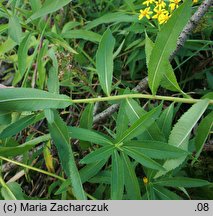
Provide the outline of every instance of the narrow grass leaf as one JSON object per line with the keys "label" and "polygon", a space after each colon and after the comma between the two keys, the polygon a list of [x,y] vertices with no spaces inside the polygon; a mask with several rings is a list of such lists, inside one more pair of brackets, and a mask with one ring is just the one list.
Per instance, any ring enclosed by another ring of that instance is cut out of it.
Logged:
{"label": "narrow grass leaf", "polygon": [[111,92],[112,81],[113,73],[113,53],[115,42],[115,40],[109,28],[104,33],[102,37],[97,51],[96,58],[96,65],[97,71],[99,78],[100,83],[103,90],[106,95],[109,96]]}

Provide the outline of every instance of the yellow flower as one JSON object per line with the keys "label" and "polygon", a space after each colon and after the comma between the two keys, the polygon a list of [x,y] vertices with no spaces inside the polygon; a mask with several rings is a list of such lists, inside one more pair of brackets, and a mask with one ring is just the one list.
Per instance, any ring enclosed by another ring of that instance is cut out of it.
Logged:
{"label": "yellow flower", "polygon": [[143,181],[145,185],[146,184],[148,183],[148,178],[147,177],[143,177]]}
{"label": "yellow flower", "polygon": [[179,7],[179,2],[182,0],[170,0],[170,2],[169,6],[171,10],[172,11],[173,11],[177,8]]}
{"label": "yellow flower", "polygon": [[167,14],[161,14],[158,19],[160,25],[161,24],[166,23],[169,19],[171,16],[171,14],[170,16],[167,12]]}
{"label": "yellow flower", "polygon": [[147,1],[143,2],[143,5],[149,6],[149,4],[152,4],[156,1],[154,0],[145,0]]}
{"label": "yellow flower", "polygon": [[198,0],[193,0],[194,5],[196,3],[198,3]]}
{"label": "yellow flower", "polygon": [[150,7],[147,8],[143,9],[145,10],[140,10],[139,19],[140,21],[143,17],[147,17],[145,18],[150,19],[150,14],[154,13],[150,11]]}
{"label": "yellow flower", "polygon": [[154,19],[158,19],[160,15],[164,13],[168,13],[169,12],[164,9],[159,9],[155,8],[154,11],[156,14],[153,16],[151,17]]}
{"label": "yellow flower", "polygon": [[164,0],[159,0],[155,2],[156,6],[155,8],[157,8],[161,9],[166,7],[166,2],[165,4]]}

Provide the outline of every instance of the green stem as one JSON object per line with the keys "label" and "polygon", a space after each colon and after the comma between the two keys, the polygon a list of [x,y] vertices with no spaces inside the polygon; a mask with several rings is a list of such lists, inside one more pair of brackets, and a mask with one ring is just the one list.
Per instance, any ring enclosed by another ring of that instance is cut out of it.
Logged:
{"label": "green stem", "polygon": [[41,169],[30,166],[16,161],[0,156],[0,159],[6,161],[17,165],[28,169],[34,170],[34,171],[42,173],[49,176],[53,177],[62,181],[64,181],[66,180],[62,177],[52,173],[45,171]]}
{"label": "green stem", "polygon": [[[126,95],[121,95],[105,97],[94,98],[84,99],[79,99],[71,100],[72,103],[91,103],[103,101],[109,101],[125,99],[134,98],[152,99],[153,100],[162,100],[175,102],[184,103],[196,103],[202,100],[202,99],[185,98],[181,98],[168,96],[164,96],[143,94],[124,94]],[[209,100],[209,104],[213,104],[213,100]]]}
{"label": "green stem", "polygon": [[[39,172],[52,177],[57,179],[63,181],[63,182],[67,180],[62,177],[52,173],[45,171],[41,169],[30,166],[16,161],[0,156],[0,160],[3,160],[17,165],[22,167],[30,169],[34,171]],[[92,200],[96,200],[96,198],[91,195],[87,193],[85,193],[87,197],[91,199]],[[1,176],[0,177],[0,185],[1,183],[3,187],[4,186],[6,185],[7,187],[6,182],[5,184]]]}

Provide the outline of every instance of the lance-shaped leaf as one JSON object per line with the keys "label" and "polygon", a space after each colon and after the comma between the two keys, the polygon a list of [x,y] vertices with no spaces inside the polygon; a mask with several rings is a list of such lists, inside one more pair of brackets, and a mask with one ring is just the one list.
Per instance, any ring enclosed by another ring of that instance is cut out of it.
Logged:
{"label": "lance-shaped leaf", "polygon": [[107,161],[107,159],[102,160],[98,161],[97,161],[93,163],[88,164],[85,166],[79,171],[81,178],[82,183],[87,182],[87,181],[98,173],[106,163]]}
{"label": "lance-shaped leaf", "polygon": [[41,0],[35,0],[37,1],[33,0],[29,0],[29,2],[33,12],[34,13],[40,9],[42,5],[41,2]]}
{"label": "lance-shaped leaf", "polygon": [[2,177],[0,177],[0,183],[3,187],[1,189],[1,194],[4,198],[6,200],[24,200],[24,195],[21,187],[18,183],[14,182],[4,183],[2,179]]}
{"label": "lance-shaped leaf", "polygon": [[12,118],[11,117],[12,112],[8,111],[4,111],[0,110],[0,125],[6,125],[10,123]]}
{"label": "lance-shaped leaf", "polygon": [[94,163],[92,162],[100,161],[104,159],[108,159],[113,152],[114,146],[106,146],[102,147],[92,152],[83,158],[80,162],[80,163],[85,164]]}
{"label": "lance-shaped leaf", "polygon": [[48,134],[46,135],[44,135],[31,140],[24,143],[18,146],[14,147],[0,147],[0,156],[2,156],[7,157],[20,155],[28,151],[34,147],[38,144],[42,142],[44,142],[50,139],[50,135]]}
{"label": "lance-shaped leaf", "polygon": [[128,125],[129,121],[125,111],[125,101],[122,101],[120,105],[120,106],[117,118],[116,125],[116,138],[122,137],[122,136],[125,130],[126,131],[128,129]]}
{"label": "lance-shaped leaf", "polygon": [[198,179],[183,177],[175,177],[171,178],[164,178],[161,180],[152,183],[158,185],[170,187],[187,187],[185,188],[200,187],[210,185],[210,182],[206,181],[207,180]]}
{"label": "lance-shaped leaf", "polygon": [[[178,83],[172,67],[168,59],[166,60],[164,65],[165,69],[165,73],[163,75],[161,82],[161,86],[169,90],[173,91],[177,91],[185,95],[185,94],[181,89]],[[150,38],[146,35],[145,45],[146,61],[147,66],[148,68],[150,58],[154,45],[154,44]]]}
{"label": "lance-shaped leaf", "polygon": [[52,108],[58,109],[59,108],[64,108],[70,105],[71,105],[71,100],[68,96],[64,95],[55,94],[40,90],[36,89],[26,88],[5,88],[0,90],[0,110],[21,111],[34,111]]}
{"label": "lance-shaped leaf", "polygon": [[[80,120],[80,125],[78,125],[82,128],[88,129],[92,129],[93,119],[93,115],[94,103],[90,103],[92,104],[88,104],[82,114]],[[86,149],[90,146],[90,142],[84,141],[80,141],[80,146],[82,149]]]}
{"label": "lance-shaped leaf", "polygon": [[134,170],[133,165],[132,165],[130,160],[128,156],[125,152],[122,152],[121,156],[123,161],[124,169],[124,182],[127,193],[127,198],[129,199],[136,200],[140,200],[141,198],[140,188],[138,180]]}
{"label": "lance-shaped leaf", "polygon": [[165,170],[161,165],[140,151],[137,150],[137,148],[132,148],[128,146],[129,147],[124,147],[122,148],[125,152],[127,154],[138,162],[144,166],[152,169],[161,170]]}
{"label": "lance-shaped leaf", "polygon": [[[197,122],[205,111],[208,106],[209,103],[207,99],[205,99],[198,102],[191,107],[188,111],[184,113],[178,121],[173,128],[169,137],[169,141],[168,142],[169,144],[177,147],[184,150],[188,150],[188,140],[191,132]],[[182,157],[175,159],[167,160],[163,166],[166,170],[166,171],[161,172],[160,170],[155,176],[155,178],[159,177],[166,174],[167,172],[176,168],[180,166],[185,160],[187,156],[182,156]]]}
{"label": "lance-shaped leaf", "polygon": [[60,160],[64,171],[69,179],[70,179],[73,191],[76,198],[82,200],[86,199],[86,198],[82,185],[81,179],[78,170],[76,166],[75,161],[70,143],[70,139],[67,126],[66,125],[60,117],[58,113],[49,109],[50,110],[45,110],[45,115],[48,121],[48,127],[52,138],[57,149]]}
{"label": "lance-shaped leaf", "polygon": [[174,103],[171,104],[171,105],[164,110],[157,121],[157,123],[159,127],[165,136],[167,140],[168,139],[170,131],[171,131],[172,124],[174,111]]}
{"label": "lance-shaped leaf", "polygon": [[27,66],[27,61],[28,51],[31,39],[32,34],[30,33],[28,33],[22,41],[18,49],[18,68],[19,78],[20,76],[19,81],[22,78],[26,70]]}
{"label": "lance-shaped leaf", "polygon": [[84,141],[86,141],[101,145],[105,146],[108,145],[113,145],[113,144],[110,138],[105,135],[95,131],[82,128],[70,127],[68,129],[71,137],[77,139]]}
{"label": "lance-shaped leaf", "polygon": [[[127,117],[129,118],[130,124],[132,124],[137,120],[143,115],[147,113],[135,100],[131,99],[126,99],[125,104],[125,108]],[[149,126],[140,136],[140,139],[145,139],[158,140],[165,141],[165,137],[164,139],[162,132],[161,133],[160,129],[156,123],[155,121],[150,128]]]}
{"label": "lance-shaped leaf", "polygon": [[148,66],[148,78],[149,86],[153,94],[155,95],[162,79],[164,73],[166,72],[167,68],[164,67],[168,65],[167,64],[170,54],[174,51],[176,47],[176,43],[179,35],[186,24],[190,16],[191,12],[191,1],[185,1],[172,15],[168,22],[164,25],[162,29],[159,33],[156,40],[154,47],[151,54]]}
{"label": "lance-shaped leaf", "polygon": [[120,138],[116,139],[116,142],[119,143],[124,142],[122,141],[127,141],[135,137],[136,137],[144,132],[148,127],[152,125],[159,115],[161,111],[162,107],[162,104],[152,110],[141,117],[134,123],[133,123],[131,127],[126,130]]}
{"label": "lance-shaped leaf", "polygon": [[13,15],[10,17],[9,18],[8,33],[12,40],[16,42],[18,44],[20,44],[22,39],[22,30],[18,17],[14,15]]}
{"label": "lance-shaped leaf", "polygon": [[71,31],[67,31],[61,35],[63,38],[70,39],[82,39],[93,42],[99,43],[101,40],[101,35],[98,34],[94,32],[85,30],[69,30]]}
{"label": "lance-shaped leaf", "polygon": [[163,200],[182,200],[182,198],[175,193],[161,186],[157,185],[153,185],[153,189],[156,197],[158,198],[156,199]]}
{"label": "lance-shaped leaf", "polygon": [[59,0],[54,1],[50,0],[47,0],[42,6],[41,8],[34,13],[28,18],[27,22],[29,22],[36,19],[44,16],[50,13],[52,13],[58,10],[66,5],[73,0],[63,0],[57,1]]}
{"label": "lance-shaped leaf", "polygon": [[131,147],[129,148],[136,150],[134,151],[140,152],[144,154],[149,157],[156,159],[162,159],[177,158],[183,155],[187,155],[189,153],[181,149],[163,142],[157,141],[147,140],[137,141],[133,140],[123,144],[125,145],[123,146]]}
{"label": "lance-shaped leaf", "polygon": [[205,100],[202,100],[193,105],[188,111],[184,113],[178,121],[173,128],[169,137],[169,144],[183,149],[185,148],[182,145],[182,144],[187,136],[189,135],[191,131],[194,127],[197,122],[203,114],[208,106],[209,102],[207,99],[203,99]]}
{"label": "lance-shaped leaf", "polygon": [[128,97],[125,101],[125,105],[126,115],[129,119],[130,123],[132,124],[143,115],[147,113],[146,112],[134,99],[128,99]]}
{"label": "lance-shaped leaf", "polygon": [[103,35],[100,42],[97,52],[96,57],[96,65],[97,71],[99,78],[100,83],[103,90],[105,94],[109,96],[111,92],[112,79],[113,75],[113,53],[115,42],[115,40],[110,30],[111,29],[107,29]]}
{"label": "lance-shaped leaf", "polygon": [[34,124],[44,118],[44,115],[42,114],[38,114],[40,115],[35,116],[37,115],[32,115],[26,116],[22,118],[11,124],[2,131],[0,135],[0,139],[2,139],[12,136],[16,134],[25,128],[32,124]]}
{"label": "lance-shaped leaf", "polygon": [[113,154],[112,155],[112,166],[111,183],[111,199],[114,200],[121,200],[123,196],[124,184],[124,168],[123,161],[120,156],[117,150],[114,150]]}
{"label": "lance-shaped leaf", "polygon": [[212,111],[203,119],[197,129],[197,131],[195,139],[195,145],[197,153],[196,154],[195,159],[198,158],[207,139],[212,127],[213,127],[213,111]]}
{"label": "lance-shaped leaf", "polygon": [[170,60],[165,61],[164,67],[165,69],[165,74],[164,72],[163,77],[161,81],[161,85],[162,87],[167,89],[171,91],[176,91],[182,93],[184,95],[185,95],[187,94],[183,92],[180,87],[178,83],[172,67],[169,61]]}
{"label": "lance-shaped leaf", "polygon": [[131,15],[127,15],[126,13],[122,12],[116,12],[114,13],[109,13],[97,18],[97,19],[94,20],[88,23],[85,27],[86,30],[89,30],[101,24],[111,23],[114,22],[118,23],[123,22],[135,22],[137,19],[138,18]]}

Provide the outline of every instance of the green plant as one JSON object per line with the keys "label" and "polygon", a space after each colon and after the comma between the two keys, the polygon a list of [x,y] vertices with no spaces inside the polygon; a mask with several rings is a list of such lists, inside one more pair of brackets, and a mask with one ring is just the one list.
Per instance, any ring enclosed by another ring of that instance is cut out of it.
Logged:
{"label": "green plant", "polygon": [[[210,135],[213,121],[212,114],[213,99],[210,73],[207,68],[201,73],[209,82],[206,89],[197,91],[198,97],[192,98],[189,92],[196,89],[190,86],[186,87],[191,78],[190,69],[182,65],[196,55],[190,50],[177,56],[174,62],[170,62],[169,58],[175,50],[178,38],[191,15],[192,2],[187,0],[174,12],[172,16],[159,30],[155,24],[147,20],[139,21],[137,12],[141,1],[116,1],[115,5],[107,1],[92,3],[81,1],[72,4],[70,0],[56,1],[19,1],[1,1],[0,16],[9,20],[0,29],[1,34],[0,57],[2,61],[11,63],[13,68],[4,72],[4,80],[12,79],[13,88],[0,88],[0,160],[14,163],[23,168],[26,178],[23,184],[28,184],[32,178],[31,170],[50,177],[46,180],[50,182],[45,198],[68,199],[184,199],[190,196],[184,188],[211,187],[210,179],[202,179],[192,178],[184,171],[189,162],[196,163],[206,141]],[[110,120],[96,130],[93,129],[93,112],[101,103],[106,104],[119,103],[119,109]],[[1,173],[0,179],[2,199],[27,199],[34,198],[22,192],[21,185],[16,182],[6,183]],[[137,93],[129,88],[134,87],[134,81],[143,78],[146,74],[141,74],[140,70],[148,68],[148,82],[151,93]],[[198,52],[210,50],[212,43],[208,38],[208,33],[206,33],[206,40],[190,40],[197,47]],[[23,162],[15,162],[14,156],[23,155]],[[27,154],[38,146],[42,148],[37,153]],[[195,136],[191,134],[197,124],[198,126]],[[74,140],[80,141],[78,145],[70,145]],[[120,71],[129,71],[127,77]],[[43,170],[44,163],[48,171]],[[63,13],[58,10],[64,7]],[[57,154],[53,152],[55,145]],[[43,152],[43,158],[38,158]],[[52,140],[54,146],[49,145]],[[190,46],[190,41],[185,46]]]}

